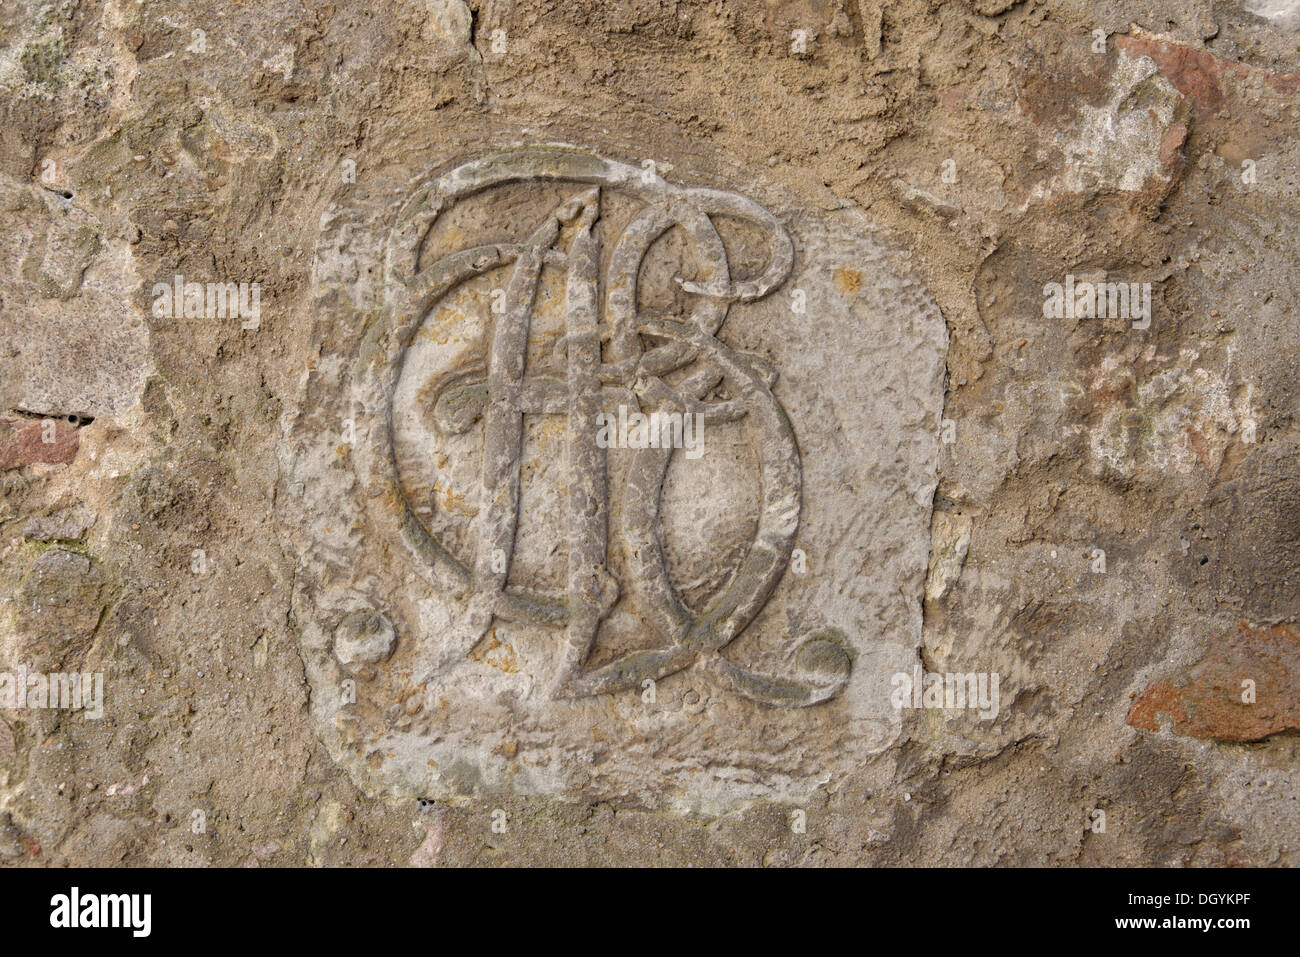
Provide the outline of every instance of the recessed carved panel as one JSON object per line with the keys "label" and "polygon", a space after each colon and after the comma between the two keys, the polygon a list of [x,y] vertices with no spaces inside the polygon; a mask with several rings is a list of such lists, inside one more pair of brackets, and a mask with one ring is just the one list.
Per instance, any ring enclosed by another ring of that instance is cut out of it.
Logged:
{"label": "recessed carved panel", "polygon": [[379,215],[358,195],[327,212],[316,277],[322,363],[308,378],[310,415],[297,422],[290,474],[312,475],[287,490],[304,505],[303,573],[296,601],[322,737],[365,787],[391,793],[443,796],[505,789],[717,806],[761,796],[796,796],[825,781],[836,765],[887,746],[897,728],[886,690],[888,675],[914,658],[942,369],[943,322],[863,220],[772,209],[734,190],[670,184],[658,172],[567,147],[514,148],[452,166],[416,185],[399,207]]}

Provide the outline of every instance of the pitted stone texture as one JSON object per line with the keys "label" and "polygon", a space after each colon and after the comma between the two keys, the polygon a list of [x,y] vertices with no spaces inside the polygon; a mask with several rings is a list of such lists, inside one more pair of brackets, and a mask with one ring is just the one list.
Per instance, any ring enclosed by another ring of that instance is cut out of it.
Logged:
{"label": "pitted stone texture", "polygon": [[[684,191],[635,169],[577,152],[551,175],[510,177],[439,200],[437,177],[426,208],[438,210],[399,237],[430,231],[412,271],[439,290],[410,318],[409,344],[391,331],[403,318],[371,270],[397,215],[355,190],[325,214],[315,282],[323,348],[286,443],[286,481],[302,557],[295,601],[318,727],[333,754],[369,792],[430,798],[515,791],[718,811],[752,799],[793,799],[810,792],[897,740],[901,721],[889,702],[889,677],[916,661],[947,334],[935,305],[865,218],[852,212],[816,213],[773,203],[776,219],[747,201]],[[518,252],[532,241],[547,249],[528,308],[524,382],[564,382],[573,360],[575,290],[583,275],[598,277],[601,376],[630,356],[642,369],[596,392],[560,390],[544,414],[523,414],[518,447],[519,491],[504,598],[494,599],[482,528],[493,496],[482,497],[485,411],[445,415],[447,391],[483,375],[496,326],[517,296]],[[606,449],[606,537],[574,538],[573,486],[592,480],[569,446],[583,395],[636,408],[664,382],[685,395],[694,375],[707,378],[695,391],[713,414],[755,398],[737,418],[706,422],[702,457],[673,451],[661,489],[646,495],[632,449]],[[647,497],[659,500],[657,531],[668,579],[694,634],[709,635],[709,604],[730,590],[743,597],[765,536],[793,529],[793,558],[749,621],[717,651],[691,652],[657,626],[663,602],[646,598],[646,543],[627,540]],[[719,203],[690,228],[659,226],[636,269],[631,313],[607,295],[627,266],[615,247],[669,204]],[[338,629],[367,606],[393,622],[397,648],[352,675],[336,655]],[[595,631],[590,647],[564,653],[566,608],[584,607],[567,571],[577,541],[613,586],[593,599]],[[790,466],[802,483],[801,508],[765,533],[763,473]],[[781,436],[759,427],[767,380],[798,447],[790,464],[780,465]],[[443,288],[434,277],[449,256],[486,243],[476,276]],[[699,260],[697,242],[713,227],[724,249],[730,280]],[[559,596],[557,616],[517,608],[524,592]],[[619,339],[617,315],[635,315],[642,335]],[[746,356],[727,376],[700,374],[701,364],[728,362]],[[496,610],[474,620],[474,595],[486,591]],[[784,231],[793,239],[793,262],[779,262]],[[682,351],[645,330],[687,339]],[[677,373],[646,366],[675,355]],[[535,157],[507,161],[536,173]]]}
{"label": "pitted stone texture", "polygon": [[104,225],[77,204],[49,190],[15,182],[0,174],[0,253],[12,267],[0,279],[0,414],[14,410],[44,415],[88,417],[122,414],[136,405],[152,366],[148,352],[149,335],[144,317],[133,303],[138,282],[129,242],[107,234]]}
{"label": "pitted stone texture", "polygon": [[23,536],[30,541],[76,540],[83,537],[96,520],[96,515],[82,504],[56,512],[48,516],[31,518],[24,527]]}
{"label": "pitted stone texture", "polygon": [[79,553],[59,548],[50,548],[39,555],[32,563],[18,595],[13,620],[14,635],[0,644],[6,659],[14,665],[23,663],[33,668],[49,670],[59,667],[84,652],[86,642],[98,627],[104,607],[103,594],[107,580],[98,565]]}
{"label": "pitted stone texture", "polygon": [[1293,0],[1244,0],[1243,7],[1247,12],[1266,20],[1276,27],[1291,30],[1300,29],[1300,4]]}

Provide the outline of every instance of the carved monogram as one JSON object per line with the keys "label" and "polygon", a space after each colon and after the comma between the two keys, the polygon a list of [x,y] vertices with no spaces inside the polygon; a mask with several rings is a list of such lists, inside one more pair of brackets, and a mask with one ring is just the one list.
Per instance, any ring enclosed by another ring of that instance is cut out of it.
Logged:
{"label": "carved monogram", "polygon": [[[777,373],[764,359],[734,351],[717,337],[733,304],[759,300],[782,286],[791,272],[794,250],[787,231],[768,211],[744,197],[714,190],[677,188],[651,172],[570,149],[523,147],[459,166],[424,186],[407,201],[389,238],[385,268],[387,325],[357,368],[358,390],[385,396],[386,426],[373,430],[367,462],[383,476],[382,500],[396,503],[400,536],[420,558],[448,575],[462,593],[461,612],[450,632],[422,649],[417,682],[436,677],[463,660],[497,619],[528,622],[557,631],[554,698],[571,698],[633,689],[692,666],[722,688],[768,705],[794,708],[822,702],[842,691],[851,669],[842,634],[829,629],[814,632],[798,647],[791,676],[769,676],[741,668],[720,653],[754,621],[787,570],[799,523],[802,475],[799,451],[789,419],[772,391]],[[596,416],[629,398],[642,413],[693,414],[708,424],[738,423],[753,449],[761,500],[755,528],[737,568],[700,610],[690,610],[671,580],[660,527],[664,482],[675,450],[638,447],[624,476],[622,520],[612,524],[606,449],[597,441]],[[447,435],[481,435],[480,497],[472,528],[473,556],[464,562],[434,533],[404,489],[393,447],[393,418],[414,413],[392,399],[406,353],[425,316],[458,287],[490,272],[502,275],[503,300],[490,312],[482,356],[443,379],[430,399],[438,429]],[[567,586],[563,594],[541,594],[511,579],[520,510],[524,415],[566,416],[567,525],[553,534],[567,536]],[[461,200],[502,186],[535,183],[570,185],[573,190],[520,241],[463,248],[420,269],[421,251],[436,220]],[[693,280],[676,279],[691,304],[690,314],[649,316],[638,312],[638,287],[648,249],[674,227],[680,230],[699,268]],[[544,268],[564,274],[564,328],[553,367],[524,374],[530,330]],[[654,633],[652,642],[598,666],[588,664],[603,622],[619,600],[631,601]],[[743,220],[766,236],[767,262],[754,279],[735,281],[713,216]],[[605,277],[601,277],[601,199],[614,193],[635,198],[639,208],[612,241]],[[608,561],[613,548],[622,548],[627,581],[616,581]]]}

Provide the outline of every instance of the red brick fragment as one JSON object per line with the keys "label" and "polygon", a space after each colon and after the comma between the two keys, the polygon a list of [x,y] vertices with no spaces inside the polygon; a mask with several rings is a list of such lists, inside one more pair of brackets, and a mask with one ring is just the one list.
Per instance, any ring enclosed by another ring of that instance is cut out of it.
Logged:
{"label": "red brick fragment", "polygon": [[[1125,722],[1142,730],[1159,731],[1158,714],[1168,715],[1176,735],[1240,742],[1258,741],[1282,731],[1300,729],[1300,625],[1281,625],[1257,630],[1243,620],[1233,634],[1216,641],[1207,656],[1191,670],[1188,681],[1176,686],[1168,681],[1153,681],[1134,702]],[[1253,682],[1254,702],[1244,701],[1248,688],[1247,681]]]}
{"label": "red brick fragment", "polygon": [[1274,73],[1244,64],[1218,58],[1207,50],[1196,49],[1142,34],[1115,36],[1116,47],[1134,57],[1151,56],[1160,73],[1181,93],[1193,102],[1198,112],[1209,113],[1222,109],[1227,99],[1220,79],[1227,73],[1241,79],[1257,77],[1277,94],[1290,95],[1300,89],[1300,73]]}
{"label": "red brick fragment", "polygon": [[[74,461],[79,447],[79,431],[77,427],[63,419],[9,419],[0,417],[0,470],[14,469],[36,463],[69,464]],[[54,440],[47,442],[46,437]]]}

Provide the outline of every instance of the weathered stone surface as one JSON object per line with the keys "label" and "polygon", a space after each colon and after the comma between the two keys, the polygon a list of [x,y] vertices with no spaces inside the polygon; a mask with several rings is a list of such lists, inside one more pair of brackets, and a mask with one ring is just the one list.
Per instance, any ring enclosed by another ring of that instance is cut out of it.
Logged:
{"label": "weathered stone surface", "polygon": [[23,530],[24,537],[32,541],[76,540],[82,538],[95,521],[95,515],[83,506],[79,505],[44,517],[34,517],[28,521]]}
{"label": "weathered stone surface", "polygon": [[[22,185],[0,172],[0,250],[10,267],[0,279],[0,298],[9,310],[21,303],[21,321],[14,315],[0,345],[0,415],[14,409],[59,418],[85,418],[127,412],[137,401],[148,371],[147,328],[134,303],[138,281],[130,245],[124,238],[104,235],[109,227],[87,211],[87,205],[34,185]],[[57,162],[51,158],[45,172],[57,171]]]}
{"label": "weathered stone surface", "polygon": [[68,659],[70,652],[84,648],[83,643],[98,626],[103,609],[101,598],[104,582],[102,574],[87,557],[55,546],[44,551],[32,563],[17,597],[15,615],[16,644],[8,650],[7,660],[13,667],[22,662],[34,669],[54,669]]}
{"label": "weathered stone surface", "polygon": [[[285,499],[303,510],[296,616],[302,623],[314,714],[331,749],[368,791],[438,798],[502,792],[562,794],[719,810],[757,798],[794,797],[895,741],[901,724],[882,683],[915,660],[938,418],[946,331],[930,299],[861,217],[787,210],[781,220],[738,193],[677,187],[660,176],[571,147],[537,147],[492,154],[415,183],[402,210],[374,228],[386,228],[388,281],[339,301],[339,285],[361,271],[338,241],[357,242],[356,228],[335,235],[317,255],[322,361],[298,406],[313,411],[294,425]],[[602,449],[596,418],[655,411],[705,416],[697,449]],[[358,616],[398,635],[395,657],[353,687],[341,680],[357,663],[375,664],[389,652],[351,634]],[[356,224],[365,214],[356,197],[326,219]],[[501,407],[514,380],[541,396]],[[582,275],[605,289],[603,304],[581,296]],[[800,346],[813,338],[828,345],[835,363]],[[320,467],[337,459],[346,421],[345,469]],[[553,257],[526,270],[528,247]],[[589,334],[588,372],[574,355]],[[357,603],[373,605],[394,624],[382,623]]]}
{"label": "weathered stone surface", "polygon": [[927,601],[934,601],[942,598],[957,580],[968,553],[973,523],[969,516],[936,512],[933,519],[932,542],[925,596]]}
{"label": "weathered stone surface", "polygon": [[[1298,496],[1300,141],[1295,33],[1286,5],[1193,0],[656,2],[446,0],[43,3],[0,4],[0,651],[7,667],[76,667],[106,675],[103,721],[34,708],[3,716],[14,730],[12,759],[0,763],[0,851],[10,863],[170,865],[828,864],[1295,865],[1294,629],[1300,614]],[[663,409],[684,393],[713,411],[700,458],[675,449],[663,477],[634,449],[603,449],[574,426],[611,404]],[[1044,310],[1047,288],[1071,282],[1147,289],[1149,315]],[[473,163],[548,149],[553,161],[499,184]],[[956,704],[964,675],[998,681],[997,703]],[[1240,671],[1255,680],[1256,705],[1240,702]],[[430,183],[442,207],[407,206]]]}
{"label": "weathered stone surface", "polygon": [[21,858],[26,850],[20,830],[13,824],[10,815],[6,814],[0,816],[0,858],[10,859]]}
{"label": "weathered stone surface", "polygon": [[385,661],[392,655],[396,638],[392,625],[380,615],[370,610],[362,610],[347,616],[334,631],[333,654],[348,672],[365,665],[375,665]]}

